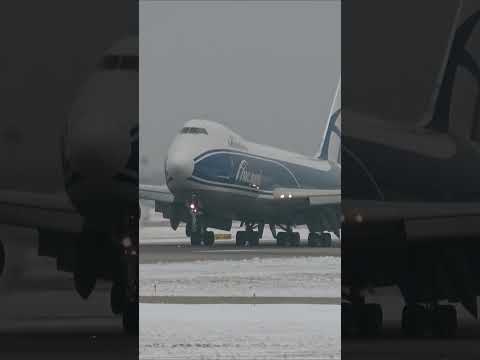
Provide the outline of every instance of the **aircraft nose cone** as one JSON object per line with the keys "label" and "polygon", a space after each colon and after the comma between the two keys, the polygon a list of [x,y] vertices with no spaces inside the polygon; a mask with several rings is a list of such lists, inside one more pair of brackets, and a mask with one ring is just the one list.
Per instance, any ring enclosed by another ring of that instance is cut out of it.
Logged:
{"label": "aircraft nose cone", "polygon": [[192,175],[194,166],[193,160],[189,158],[184,156],[180,156],[177,154],[173,154],[168,157],[166,167],[166,180],[169,187],[177,189],[184,188],[186,180]]}
{"label": "aircraft nose cone", "polygon": [[117,133],[111,130],[113,127],[104,126],[100,122],[94,125],[78,127],[73,132],[71,140],[71,160],[73,170],[79,172],[83,177],[96,179],[109,178],[115,174],[124,165],[129,154],[129,140],[127,136],[121,136]]}

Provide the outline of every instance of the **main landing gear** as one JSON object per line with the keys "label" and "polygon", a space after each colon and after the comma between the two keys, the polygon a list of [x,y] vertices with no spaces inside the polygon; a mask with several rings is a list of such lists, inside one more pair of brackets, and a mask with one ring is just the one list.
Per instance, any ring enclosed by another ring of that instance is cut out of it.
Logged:
{"label": "main landing gear", "polygon": [[[245,226],[246,230],[244,231],[237,231],[236,236],[236,246],[258,246],[259,242],[263,235],[264,223],[256,224],[252,222],[245,222]],[[241,227],[244,223],[242,221]]]}
{"label": "main landing gear", "polygon": [[292,228],[290,225],[284,226],[280,225],[280,228],[284,230],[279,232],[275,234],[274,228],[273,230],[271,226],[272,232],[272,233],[276,239],[277,243],[277,246],[285,247],[287,246],[298,247],[300,244],[300,234],[297,232],[293,232]]}
{"label": "main landing gear", "polygon": [[382,329],[383,321],[383,314],[381,306],[379,304],[371,303],[365,303],[365,299],[357,293],[353,293],[346,297],[349,302],[342,302],[341,307],[341,316],[342,336],[350,336],[354,335],[365,336],[375,336],[379,335]]}
{"label": "main landing gear", "polygon": [[310,232],[308,238],[308,246],[313,247],[331,247],[332,245],[332,237],[330,233],[325,232],[318,234],[320,233]]}
{"label": "main landing gear", "polygon": [[[435,337],[448,338],[454,337],[458,326],[456,308],[452,305],[440,305],[435,303],[431,305],[423,305],[416,303],[412,303],[405,306],[402,312],[401,326],[403,335],[407,337],[422,337],[430,335]],[[342,336],[375,336],[379,335],[382,329],[383,315],[381,305],[372,303],[365,303],[363,296],[359,296],[358,293],[353,292],[343,297],[348,301],[342,302]]]}
{"label": "main landing gear", "polygon": [[412,304],[405,306],[402,312],[402,331],[405,336],[410,337],[422,337],[431,333],[432,336],[446,338],[455,336],[458,324],[457,323],[457,315],[455,307],[452,305],[439,305],[437,304],[426,306],[419,304]]}

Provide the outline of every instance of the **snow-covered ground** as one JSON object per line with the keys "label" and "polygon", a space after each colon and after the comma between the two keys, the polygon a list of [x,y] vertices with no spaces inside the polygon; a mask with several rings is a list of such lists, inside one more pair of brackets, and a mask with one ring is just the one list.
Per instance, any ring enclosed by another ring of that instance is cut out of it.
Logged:
{"label": "snow-covered ground", "polygon": [[250,359],[316,359],[341,359],[340,349],[341,342],[340,329],[340,305],[234,305],[230,304],[212,305],[140,304],[140,359]]}
{"label": "snow-covered ground", "polygon": [[[151,264],[140,264],[140,296],[191,297],[191,303],[185,304],[160,303],[156,304],[140,303],[140,359],[340,359],[340,306],[323,304],[234,304],[214,303],[219,298],[228,297],[237,300],[242,297],[297,298],[330,298],[339,299],[341,284],[341,257],[317,256],[296,257],[287,253],[281,257],[262,257],[262,249],[257,249],[258,257],[239,260],[233,259],[166,262]],[[141,244],[188,244],[183,227],[175,232],[168,227],[155,225],[140,228]],[[230,252],[254,251],[251,249],[219,249],[199,248],[198,252]],[[212,304],[195,304],[196,297],[211,297]],[[298,227],[301,238],[306,239],[308,235],[307,227]],[[274,240],[267,228],[264,238],[268,243]],[[234,224],[231,233],[234,240],[239,224]],[[219,243],[232,240],[218,240]]]}
{"label": "snow-covered ground", "polygon": [[144,296],[155,295],[156,287],[156,295],[169,296],[240,296],[315,297],[340,297],[341,279],[341,261],[339,257],[288,257],[284,258],[259,258],[240,260],[204,261],[173,263],[140,264],[140,294]]}

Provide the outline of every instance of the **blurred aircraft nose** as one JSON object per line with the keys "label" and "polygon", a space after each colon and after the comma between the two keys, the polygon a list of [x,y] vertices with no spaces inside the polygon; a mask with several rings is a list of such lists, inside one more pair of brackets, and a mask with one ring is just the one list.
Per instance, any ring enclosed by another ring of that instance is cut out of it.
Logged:
{"label": "blurred aircraft nose", "polygon": [[184,187],[187,179],[192,175],[194,167],[193,159],[177,152],[175,153],[170,153],[167,160],[166,167],[166,179],[168,187],[180,188]]}
{"label": "blurred aircraft nose", "polygon": [[130,149],[129,142],[128,131],[120,132],[118,128],[110,121],[84,121],[80,122],[81,126],[77,126],[72,132],[71,143],[71,158],[72,168],[86,178],[94,178],[99,180],[111,177],[124,166],[128,158]]}

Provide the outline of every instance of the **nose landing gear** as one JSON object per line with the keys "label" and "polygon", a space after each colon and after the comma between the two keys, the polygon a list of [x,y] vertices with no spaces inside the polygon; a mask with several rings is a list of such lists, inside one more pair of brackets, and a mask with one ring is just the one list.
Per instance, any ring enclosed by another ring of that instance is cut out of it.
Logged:
{"label": "nose landing gear", "polygon": [[213,231],[208,231],[204,219],[203,213],[196,195],[193,195],[191,201],[188,205],[189,210],[191,218],[191,222],[186,224],[186,235],[190,237],[191,246],[199,246],[203,244],[207,246],[213,246],[215,241],[215,235]]}
{"label": "nose landing gear", "polygon": [[119,272],[112,287],[111,294],[111,307],[113,313],[122,313],[122,321],[125,332],[132,335],[138,335],[139,325],[139,285],[138,280],[139,256],[139,238],[138,227],[139,213],[134,213],[125,217],[119,227],[118,239],[120,239],[119,248],[120,253]]}

